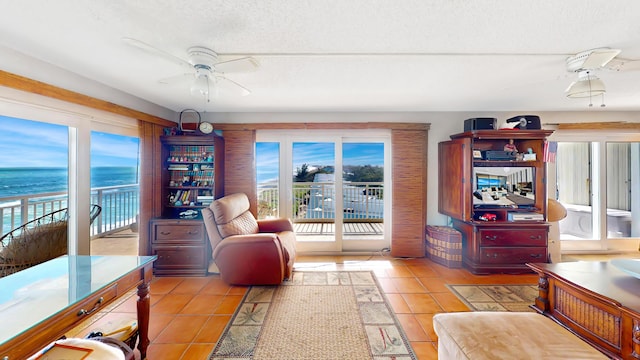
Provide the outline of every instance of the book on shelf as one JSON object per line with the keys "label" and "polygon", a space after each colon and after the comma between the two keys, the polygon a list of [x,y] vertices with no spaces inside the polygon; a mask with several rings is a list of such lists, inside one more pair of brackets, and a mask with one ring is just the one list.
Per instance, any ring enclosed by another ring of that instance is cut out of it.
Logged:
{"label": "book on shelf", "polygon": [[185,190],[187,191],[184,191],[180,200],[181,200],[184,205],[189,199],[190,197],[190,190]]}
{"label": "book on shelf", "polygon": [[213,202],[214,198],[213,196],[205,195],[198,195],[197,197],[197,201],[201,203],[203,205],[209,205]]}
{"label": "book on shelf", "polygon": [[187,165],[169,165],[168,170],[181,170],[185,171],[189,170],[189,166]]}

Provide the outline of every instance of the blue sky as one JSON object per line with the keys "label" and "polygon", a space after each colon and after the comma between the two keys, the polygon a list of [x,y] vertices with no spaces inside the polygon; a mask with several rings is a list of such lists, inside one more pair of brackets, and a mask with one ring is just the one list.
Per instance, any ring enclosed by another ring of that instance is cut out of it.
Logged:
{"label": "blue sky", "polygon": [[[293,169],[294,171],[305,163],[311,166],[330,165],[335,166],[335,152],[333,143],[298,142],[294,143],[293,156]],[[383,166],[384,143],[343,143],[343,165],[364,165]],[[257,180],[260,182],[276,179],[278,174],[279,158],[279,148],[278,143],[258,143],[256,149],[257,157],[256,161],[257,167]]]}
{"label": "blue sky", "polygon": [[[65,126],[0,116],[0,164],[0,168],[31,167],[67,167],[68,157],[68,128]],[[101,166],[138,166],[138,147],[139,140],[135,138],[98,132],[92,132],[91,147],[92,167]]]}

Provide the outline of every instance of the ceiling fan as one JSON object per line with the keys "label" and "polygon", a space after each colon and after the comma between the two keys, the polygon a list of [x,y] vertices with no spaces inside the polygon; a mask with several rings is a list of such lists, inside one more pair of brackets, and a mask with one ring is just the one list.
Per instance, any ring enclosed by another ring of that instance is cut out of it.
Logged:
{"label": "ceiling fan", "polygon": [[[640,60],[629,60],[617,58],[621,51],[620,49],[602,48],[597,48],[578,53],[567,58],[566,61],[567,71],[577,73],[579,78],[570,84],[565,91],[566,96],[570,98],[582,98],[598,96],[604,96],[606,89],[602,80],[597,77],[594,73],[598,70],[623,71],[636,70],[640,69]],[[604,100],[601,106],[605,107]],[[589,106],[592,106],[591,100]]]}
{"label": "ceiling fan", "polygon": [[242,96],[250,95],[251,91],[249,89],[225,76],[226,73],[237,72],[248,72],[257,70],[261,64],[253,57],[242,57],[225,61],[218,61],[218,54],[209,48],[200,46],[194,46],[187,49],[186,59],[177,56],[136,39],[125,37],[121,40],[129,45],[171,61],[191,70],[191,72],[159,80],[160,83],[169,84],[185,81],[185,80],[190,82],[189,88],[191,95],[203,99],[207,102],[216,97],[220,88],[223,88],[237,93]]}

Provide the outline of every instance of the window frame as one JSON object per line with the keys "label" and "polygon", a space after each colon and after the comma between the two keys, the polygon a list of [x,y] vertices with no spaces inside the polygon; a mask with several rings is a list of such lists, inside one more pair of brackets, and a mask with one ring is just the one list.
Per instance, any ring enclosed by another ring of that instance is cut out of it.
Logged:
{"label": "window frame", "polygon": [[[620,238],[607,238],[607,215],[607,201],[606,196],[607,178],[606,144],[610,142],[640,142],[640,132],[633,132],[621,130],[600,130],[557,130],[549,137],[547,141],[564,142],[586,142],[591,143],[592,155],[592,167],[591,171],[592,189],[593,227],[594,235],[592,240],[561,240],[562,253],[581,252],[626,251],[638,251],[638,237]],[[556,194],[557,175],[554,164],[548,164],[547,178],[548,194]]]}
{"label": "window frame", "polygon": [[91,197],[90,161],[90,145],[91,131],[108,132],[121,135],[140,137],[138,120],[131,118],[35,94],[4,87],[0,87],[0,114],[5,116],[67,126],[69,130],[69,150],[68,169],[69,173],[68,198],[69,224],[69,243],[68,254],[73,255],[90,255],[90,226],[82,226],[78,224],[90,224],[89,218]]}

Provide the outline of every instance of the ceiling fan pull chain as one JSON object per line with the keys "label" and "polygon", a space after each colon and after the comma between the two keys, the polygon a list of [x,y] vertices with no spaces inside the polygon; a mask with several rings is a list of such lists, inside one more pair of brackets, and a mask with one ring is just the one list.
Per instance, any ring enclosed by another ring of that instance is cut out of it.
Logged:
{"label": "ceiling fan pull chain", "polygon": [[592,101],[592,92],[591,81],[590,72],[587,72],[588,83],[589,87],[589,107],[591,107],[593,106]]}
{"label": "ceiling fan pull chain", "polygon": [[211,92],[210,85],[211,80],[208,75],[206,76],[207,80],[207,88],[206,103],[210,103],[210,96]]}
{"label": "ceiling fan pull chain", "polygon": [[601,101],[602,102],[600,106],[600,107],[604,108],[606,106],[604,100],[604,93],[602,93],[601,96],[602,96]]}

